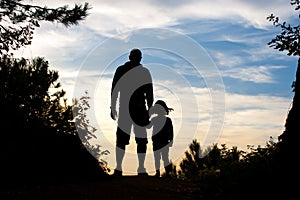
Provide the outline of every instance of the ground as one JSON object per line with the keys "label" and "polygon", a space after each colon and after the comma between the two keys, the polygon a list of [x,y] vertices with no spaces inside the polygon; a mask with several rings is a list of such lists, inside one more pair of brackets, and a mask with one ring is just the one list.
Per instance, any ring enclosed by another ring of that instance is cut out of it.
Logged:
{"label": "ground", "polygon": [[62,199],[67,200],[77,200],[120,199],[141,199],[145,200],[150,199],[155,200],[166,199],[164,200],[173,199],[206,199],[201,192],[200,188],[190,181],[180,180],[172,178],[141,177],[135,176],[124,176],[122,177],[114,177],[101,180],[88,181],[77,183],[45,184],[25,185],[16,187],[10,186],[2,187],[0,190],[0,200],[7,200],[58,200]]}

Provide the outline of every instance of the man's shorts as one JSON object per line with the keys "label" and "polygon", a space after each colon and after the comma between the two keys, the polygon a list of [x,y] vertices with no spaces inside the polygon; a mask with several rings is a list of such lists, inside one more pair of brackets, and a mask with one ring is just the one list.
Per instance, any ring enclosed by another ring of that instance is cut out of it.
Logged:
{"label": "man's shorts", "polygon": [[120,114],[118,121],[118,127],[116,133],[116,138],[117,146],[121,146],[128,145],[130,140],[131,129],[133,128],[133,131],[135,135],[135,139],[137,144],[146,144],[148,143],[147,136],[146,125],[148,125],[149,121],[149,117],[148,112],[146,109],[142,108],[138,109],[131,110],[130,115],[131,117],[124,115]]}
{"label": "man's shorts", "polygon": [[[130,133],[131,132],[127,131],[126,132],[119,127],[117,128],[116,137],[116,142],[118,147],[121,147],[125,145],[128,145],[130,140]],[[147,144],[148,142],[146,128],[139,128],[139,130],[138,132],[135,130],[135,126],[134,128],[135,136],[135,140],[137,144]],[[137,136],[137,132],[138,133],[138,135],[140,136]]]}

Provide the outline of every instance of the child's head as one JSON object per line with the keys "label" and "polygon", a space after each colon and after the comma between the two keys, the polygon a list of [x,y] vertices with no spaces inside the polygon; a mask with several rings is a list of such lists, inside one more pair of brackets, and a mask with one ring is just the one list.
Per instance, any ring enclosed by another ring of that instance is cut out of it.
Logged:
{"label": "child's head", "polygon": [[168,107],[164,101],[162,100],[157,100],[152,109],[151,108],[152,112],[153,113],[165,115],[168,115],[170,111],[174,110],[173,109]]}

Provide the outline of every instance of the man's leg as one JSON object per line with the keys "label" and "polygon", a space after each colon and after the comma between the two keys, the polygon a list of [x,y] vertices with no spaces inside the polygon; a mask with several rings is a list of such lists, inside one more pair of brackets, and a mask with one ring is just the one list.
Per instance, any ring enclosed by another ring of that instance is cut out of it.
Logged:
{"label": "man's leg", "polygon": [[148,140],[147,139],[147,132],[145,127],[139,126],[134,126],[135,139],[137,144],[137,153],[139,166],[138,167],[138,175],[148,175],[147,173],[144,165],[146,154]]}
{"label": "man's leg", "polygon": [[138,170],[138,174],[145,174],[146,176],[146,170],[144,166],[144,165],[146,154],[147,143],[143,142],[142,143],[138,143],[137,146],[137,152],[139,165]]}
{"label": "man's leg", "polygon": [[116,163],[117,165],[114,172],[114,175],[122,175],[122,164],[125,153],[125,148],[128,143],[129,145],[130,135],[125,132],[120,128],[118,126],[116,134],[116,150],[115,148],[116,154]]}
{"label": "man's leg", "polygon": [[116,164],[117,162],[116,170],[117,170],[121,172],[122,172],[122,164],[125,153],[125,145],[118,145],[120,146],[116,146]]}

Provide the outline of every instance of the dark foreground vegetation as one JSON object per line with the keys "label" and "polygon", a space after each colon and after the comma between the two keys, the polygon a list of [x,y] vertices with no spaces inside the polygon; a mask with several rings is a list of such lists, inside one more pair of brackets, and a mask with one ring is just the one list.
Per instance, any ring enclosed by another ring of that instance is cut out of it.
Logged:
{"label": "dark foreground vegetation", "polygon": [[[0,37],[0,111],[0,132],[1,136],[0,155],[0,184],[42,181],[59,181],[73,179],[84,179],[88,177],[102,176],[106,174],[105,169],[98,160],[91,155],[87,149],[88,143],[84,145],[79,136],[83,139],[91,137],[93,132],[89,130],[89,126],[85,120],[83,110],[86,105],[84,99],[71,105],[67,105],[64,90],[59,90],[60,85],[57,81],[58,77],[58,72],[49,69],[49,63],[43,58],[38,58],[31,60],[14,58],[10,50],[16,50],[23,46],[30,45],[35,28],[40,27],[39,23],[43,21],[56,22],[67,26],[76,25],[80,21],[85,19],[90,8],[88,2],[83,5],[76,4],[72,9],[67,6],[51,8],[28,4],[19,0],[1,0],[0,25],[1,32]],[[79,126],[80,131],[75,128],[75,121]],[[89,149],[100,153],[101,149]],[[53,93],[49,93],[51,89],[57,90]]]}
{"label": "dark foreground vegetation", "polygon": [[[101,159],[101,155],[110,153],[98,146],[94,147],[88,143],[89,138],[94,137],[93,133],[94,129],[89,125],[85,112],[88,107],[88,96],[83,96],[80,100],[75,100],[73,105],[68,105],[58,82],[58,72],[49,69],[49,63],[43,58],[36,58],[32,60],[14,58],[9,52],[10,49],[17,49],[21,46],[30,44],[32,31],[38,24],[39,20],[57,21],[68,26],[74,24],[83,19],[87,16],[88,4],[75,6],[74,10],[64,7],[56,9],[50,9],[38,7],[23,6],[22,1],[9,1],[3,0],[1,6],[0,20],[6,19],[5,25],[10,21],[15,24],[20,23],[20,29],[11,29],[1,26],[0,91],[0,132],[1,136],[0,155],[0,199],[91,199],[108,198],[145,199],[211,199],[274,199],[280,198],[289,199],[297,195],[297,191],[299,172],[297,165],[299,137],[299,127],[300,99],[299,95],[300,59],[297,66],[296,79],[292,85],[294,93],[293,104],[285,123],[285,131],[277,138],[270,138],[264,147],[249,147],[249,152],[242,151],[234,147],[229,148],[224,144],[220,146],[214,144],[210,149],[202,150],[199,142],[195,140],[191,143],[185,157],[177,168],[173,166],[171,177],[156,178],[152,177],[121,177],[117,178],[108,176],[106,165]],[[270,47],[287,52],[288,56],[295,56],[299,58],[300,53],[299,42],[299,25],[293,26],[285,22],[281,23],[273,14],[266,18],[283,31],[269,42]],[[298,13],[300,6],[300,0],[290,0]],[[17,15],[9,15],[17,10]],[[55,89],[55,93],[50,93],[50,89]]]}
{"label": "dark foreground vegetation", "polygon": [[[58,91],[50,95],[48,90],[51,88],[58,88],[60,83],[56,83],[58,76],[57,72],[48,69],[48,64],[43,58],[38,58],[31,61],[23,59],[15,59],[3,56],[0,60],[0,75],[1,79],[0,84],[0,105],[1,113],[0,117],[2,146],[0,144],[0,155],[1,161],[0,170],[1,182],[15,182],[19,181],[23,182],[49,180],[78,179],[86,177],[94,177],[104,175],[105,171],[101,164],[86,148],[80,138],[90,137],[91,133],[88,129],[88,125],[81,118],[85,117],[82,111],[83,104],[78,103],[71,106],[66,104],[64,97],[65,91]],[[75,126],[75,121],[79,127],[87,127],[86,130],[77,130]],[[77,110],[77,115],[73,116],[73,110]]]}

